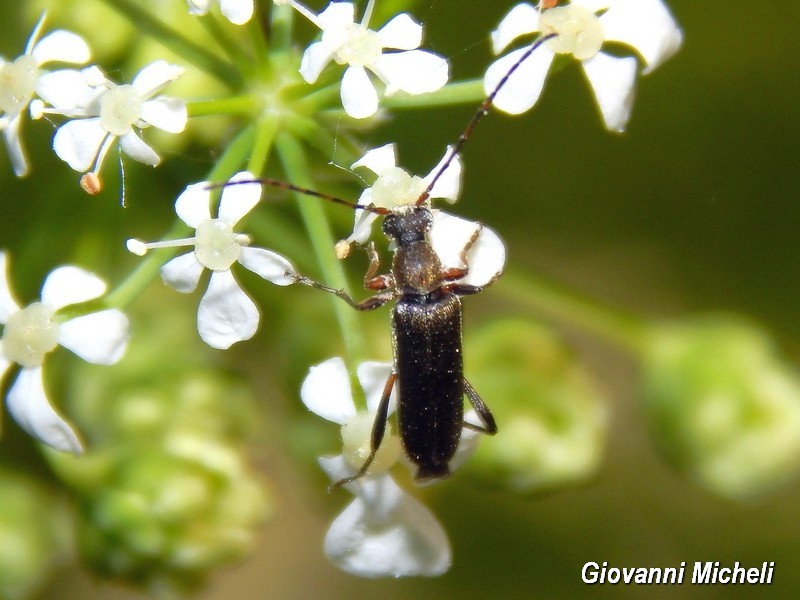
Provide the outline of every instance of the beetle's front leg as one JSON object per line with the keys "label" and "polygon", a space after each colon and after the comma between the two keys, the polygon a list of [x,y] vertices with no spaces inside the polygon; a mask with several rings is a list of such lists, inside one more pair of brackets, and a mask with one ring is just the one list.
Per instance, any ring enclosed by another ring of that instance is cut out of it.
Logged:
{"label": "beetle's front leg", "polygon": [[397,296],[395,290],[391,290],[380,294],[377,294],[359,302],[355,300],[344,290],[331,287],[310,278],[291,271],[286,271],[285,276],[291,278],[297,283],[333,294],[340,298],[357,310],[364,311],[376,309]]}
{"label": "beetle's front leg", "polygon": [[457,267],[444,270],[440,277],[441,282],[450,281],[454,281],[466,277],[469,272],[468,254],[482,233],[483,225],[478,222],[478,226],[462,249],[459,256],[463,267]]}
{"label": "beetle's front leg", "polygon": [[395,282],[393,275],[389,274],[377,275],[380,262],[379,257],[374,242],[371,241],[365,248],[369,259],[369,265],[363,280],[365,288],[369,290],[380,291],[394,288]]}

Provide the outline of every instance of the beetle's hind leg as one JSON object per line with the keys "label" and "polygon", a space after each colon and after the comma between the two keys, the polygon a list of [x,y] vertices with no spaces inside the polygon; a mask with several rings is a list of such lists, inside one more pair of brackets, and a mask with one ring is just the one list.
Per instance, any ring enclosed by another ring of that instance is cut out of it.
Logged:
{"label": "beetle's hind leg", "polygon": [[497,433],[498,429],[494,417],[486,404],[485,404],[476,391],[468,381],[464,378],[464,386],[465,392],[472,406],[478,415],[484,426],[477,425],[463,421],[463,427],[489,435],[493,435]]}
{"label": "beetle's hind leg", "polygon": [[351,476],[337,481],[333,483],[327,488],[330,493],[341,486],[354,481],[364,476],[373,462],[383,440],[385,432],[388,415],[388,408],[392,390],[398,374],[392,372],[386,381],[373,424],[370,441],[370,453],[366,460],[355,474]]}

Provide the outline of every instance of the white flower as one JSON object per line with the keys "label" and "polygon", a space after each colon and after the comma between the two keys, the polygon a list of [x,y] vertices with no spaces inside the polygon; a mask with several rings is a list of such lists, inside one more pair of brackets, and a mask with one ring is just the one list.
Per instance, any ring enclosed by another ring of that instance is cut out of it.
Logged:
{"label": "white flower", "polygon": [[[492,284],[503,272],[506,254],[504,244],[495,231],[490,228],[442,211],[433,210],[433,225],[428,235],[428,239],[443,265],[447,269],[468,266],[469,270],[467,275],[455,282],[461,284],[482,287]],[[461,254],[473,236],[480,227],[480,234],[466,255],[467,265],[462,264]]]}
{"label": "white flower", "polygon": [[78,77],[64,78],[53,109],[41,109],[39,113],[54,113],[76,118],[59,127],[53,141],[53,147],[58,156],[77,171],[98,173],[105,156],[118,137],[122,151],[135,160],[155,167],[161,159],[135,132],[151,125],[170,133],[182,133],[187,120],[186,103],[181,99],[156,96],[160,91],[183,73],[184,68],[159,60],[143,68],[130,84],[118,85],[107,79],[98,68],[85,69]]}
{"label": "white flower", "polygon": [[[194,246],[194,251],[174,258],[161,268],[163,281],[180,292],[189,293],[196,288],[203,270],[208,268],[211,272],[208,288],[199,304],[197,321],[200,337],[213,348],[226,349],[236,342],[248,339],[256,333],[260,317],[256,305],[240,288],[231,271],[232,264],[236,262],[268,281],[280,286],[291,285],[295,281],[285,273],[294,270],[290,262],[279,254],[265,249],[247,247],[250,241],[247,236],[233,231],[233,227],[259,202],[262,190],[261,184],[255,182],[225,187],[222,192],[217,218],[212,218],[209,209],[212,191],[209,182],[201,182],[187,187],[176,201],[176,212],[185,223],[196,230],[192,238],[146,244],[137,240],[128,240],[128,250],[142,256],[148,249],[181,246]],[[231,178],[231,182],[253,180],[254,175],[241,171]]]}
{"label": "white flower", "polygon": [[[418,49],[422,41],[422,26],[405,13],[399,14],[378,31],[369,30],[368,25],[374,1],[370,0],[361,23],[356,23],[354,5],[348,2],[332,2],[317,16],[296,1],[288,2],[322,30],[322,39],[308,47],[303,57],[300,72],[307,83],[314,83],[331,60],[347,66],[341,83],[341,97],[344,109],[352,118],[364,118],[374,115],[378,108],[378,94],[366,70],[372,71],[386,86],[385,92],[387,96],[400,91],[415,95],[436,91],[446,84],[449,76],[449,66],[445,59],[432,53]],[[399,52],[385,52],[386,48],[400,50]]]}
{"label": "white flower", "polygon": [[[541,11],[526,3],[516,4],[492,34],[493,49],[497,55],[519,36],[538,32],[544,35],[555,34],[520,65],[494,99],[494,105],[505,112],[519,114],[531,108],[539,98],[547,73],[556,54],[570,54],[581,62],[584,72],[592,87],[607,129],[617,131],[624,130],[630,114],[637,63],[634,57],[621,58],[600,51],[606,42],[619,42],[634,49],[645,63],[643,74],[647,74],[675,53],[682,43],[682,34],[662,0],[572,0],[569,4]],[[484,83],[487,94],[491,93],[528,48],[522,48],[511,52],[493,63],[486,72]]]}
{"label": "white flower", "polygon": [[[222,14],[231,22],[237,25],[242,25],[248,22],[252,17],[254,8],[254,4],[253,0],[218,0]],[[213,0],[187,0],[190,13],[196,15],[203,15],[207,14],[211,6]]]}
{"label": "white flower", "polygon": [[[356,497],[331,523],[324,540],[324,552],[331,562],[344,571],[358,576],[371,578],[384,577],[437,576],[447,571],[452,563],[452,553],[446,532],[431,511],[397,485],[389,474],[364,477],[345,486]],[[343,456],[319,458],[320,465],[334,481],[347,476],[348,469]]]}
{"label": "white flower", "polygon": [[36,94],[46,99],[54,81],[52,77],[58,78],[63,71],[49,73],[40,68],[50,62],[60,62],[74,64],[85,64],[90,58],[90,49],[83,39],[71,32],[60,30],[54,31],[37,41],[44,24],[44,15],[36,26],[28,41],[24,54],[9,62],[0,57],[0,124],[15,173],[19,177],[26,175],[29,169],[20,138],[21,115]]}
{"label": "white flower", "polygon": [[[452,153],[452,147],[448,146],[445,155],[433,170],[424,178],[409,175],[406,171],[397,166],[396,152],[394,143],[390,143],[369,151],[360,159],[352,164],[351,168],[365,167],[373,172],[378,177],[371,186],[363,191],[357,203],[361,206],[373,206],[391,209],[415,203]],[[442,198],[451,203],[455,202],[460,192],[461,183],[462,163],[460,157],[456,156],[435,184],[430,193],[430,198]],[[370,236],[372,223],[379,216],[369,211],[356,210],[354,231],[347,241],[364,244]]]}
{"label": "white flower", "polygon": [[21,308],[13,298],[8,282],[6,253],[0,251],[0,270],[4,274],[0,280],[0,324],[4,325],[0,349],[0,378],[6,373],[13,364],[20,365],[19,373],[8,394],[7,405],[10,413],[23,429],[44,443],[58,450],[76,453],[82,452],[81,443],[70,425],[56,412],[47,399],[43,382],[43,363],[45,356],[59,345],[64,346],[88,362],[107,365],[117,362],[124,352],[128,338],[128,320],[122,312],[114,309],[100,311],[60,322],[55,314],[63,307],[97,298],[105,294],[106,284],[94,275],[75,266],[64,266],[56,269],[45,279],[40,301]]}
{"label": "white flower", "polygon": [[[396,438],[387,430],[384,441],[367,475],[344,486],[356,497],[332,523],[325,537],[324,552],[334,564],[345,571],[363,577],[435,576],[445,572],[451,564],[451,552],[446,533],[430,511],[398,486],[386,471],[397,460],[400,450]],[[369,454],[369,442],[373,419],[385,383],[391,371],[390,363],[367,362],[358,367],[357,374],[365,393],[369,412],[356,412],[348,376],[343,360],[337,357],[311,368],[302,386],[301,397],[308,408],[322,417],[341,425],[345,449],[343,455],[319,458],[319,462],[334,482],[354,474]]]}

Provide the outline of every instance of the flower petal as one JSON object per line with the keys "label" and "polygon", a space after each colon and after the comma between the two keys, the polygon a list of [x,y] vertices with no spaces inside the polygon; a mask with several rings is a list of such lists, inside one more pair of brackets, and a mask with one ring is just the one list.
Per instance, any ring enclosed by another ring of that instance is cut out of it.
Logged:
{"label": "flower petal", "polygon": [[[257,182],[228,186],[223,188],[219,206],[218,217],[228,224],[233,226],[256,206],[262,196],[262,185]],[[255,175],[246,171],[242,171],[231,177],[228,182],[247,181],[256,179]]]}
{"label": "flower petal", "polygon": [[534,33],[539,31],[539,21],[540,15],[538,10],[531,5],[526,3],[520,3],[512,8],[509,12],[501,21],[497,28],[491,34],[493,54],[498,54],[502,51],[514,40],[518,37],[524,35]]}
{"label": "flower petal", "polygon": [[109,309],[74,318],[59,325],[58,342],[86,361],[94,364],[109,365],[118,362],[124,353],[129,337],[129,321],[125,314],[115,309]]}
{"label": "flower petal", "polygon": [[310,411],[327,420],[342,425],[356,414],[348,374],[343,359],[339,357],[334,357],[310,368],[308,374],[302,384],[300,393],[302,402]]}
{"label": "flower petal", "polygon": [[396,151],[394,143],[389,143],[385,145],[368,151],[357,161],[351,165],[352,169],[363,167],[369,169],[378,176],[387,170],[396,166]]}
{"label": "flower petal", "polygon": [[0,339],[0,383],[8,371],[12,364],[5,356],[3,349],[2,339]]}
{"label": "flower petal", "polygon": [[345,2],[331,2],[317,17],[320,28],[324,31],[339,28],[345,28],[349,25],[354,23],[355,8],[353,3]]}
{"label": "flower petal", "polygon": [[322,71],[332,59],[333,53],[321,42],[317,42],[312,44],[308,47],[303,55],[299,71],[301,75],[307,83],[311,84],[315,83]]}
{"label": "flower petal", "polygon": [[414,21],[412,17],[406,13],[401,13],[396,16],[380,29],[377,32],[381,45],[386,48],[406,50],[410,50],[418,48],[422,41],[423,28],[422,25]]}
{"label": "flower petal", "polygon": [[204,267],[197,259],[194,252],[191,252],[172,259],[161,267],[161,275],[163,282],[181,293],[189,293],[195,290]]}
{"label": "flower petal", "polygon": [[[457,217],[442,211],[434,211],[434,222],[428,237],[444,266],[450,268],[463,267],[460,254],[478,227],[478,223]],[[505,246],[496,233],[484,225],[479,236],[467,255],[469,271],[467,276],[458,281],[463,284],[482,287],[491,283],[503,272],[505,260]]]}
{"label": "flower petal", "polygon": [[222,14],[232,23],[238,25],[242,25],[248,22],[252,17],[254,8],[253,4],[253,0],[220,0],[220,6]]}
{"label": "flower petal", "polygon": [[54,409],[49,403],[44,390],[42,367],[22,368],[7,397],[7,405],[9,412],[18,424],[31,435],[46,444],[60,451],[80,454],[83,450],[81,443],[72,428]]}
{"label": "flower petal", "polygon": [[199,336],[210,346],[220,349],[227,349],[234,343],[251,338],[256,332],[259,322],[259,312],[253,301],[242,291],[230,270],[212,272],[207,290],[200,302],[198,309],[197,321]]}
{"label": "flower petal", "polygon": [[281,286],[286,286],[296,283],[294,279],[286,276],[286,272],[295,272],[293,265],[284,257],[279,254],[269,250],[260,248],[242,247],[240,256],[238,262],[248,269],[271,283]]}
{"label": "flower petal", "polygon": [[[446,169],[435,183],[430,193],[430,198],[444,199],[452,203],[457,200],[460,193],[463,167],[463,164],[460,156],[455,156]],[[430,184],[430,182],[443,166],[453,152],[453,147],[448,145],[445,154],[433,170],[424,179],[426,186]]]}
{"label": "flower petal", "polygon": [[632,47],[641,55],[647,65],[642,73],[648,73],[670,57],[678,50],[682,42],[682,33],[665,4],[660,0],[608,0],[609,10],[600,17],[607,40],[619,41]]}
{"label": "flower petal", "polygon": [[[388,362],[367,361],[360,364],[357,368],[357,375],[365,395],[368,411],[372,413],[377,413],[378,407],[387,381],[392,372],[392,363]],[[397,386],[394,386],[391,396],[388,415],[394,412],[396,402],[397,390]]]}
{"label": "flower petal", "polygon": [[600,52],[591,59],[582,61],[584,72],[592,87],[607,129],[620,132],[624,130],[629,119],[633,100],[634,88],[637,67],[635,59],[631,57],[619,58]]}
{"label": "flower petal", "polygon": [[189,11],[189,13],[193,15],[200,16],[207,14],[210,9],[213,0],[187,0]]}
{"label": "flower petal", "polygon": [[22,146],[20,135],[21,117],[19,114],[8,122],[3,132],[6,146],[13,169],[17,177],[23,177],[28,174],[29,168],[25,152]]}
{"label": "flower petal", "polygon": [[41,296],[42,302],[54,310],[70,305],[98,298],[106,292],[107,286],[104,281],[92,273],[79,267],[68,265],[54,269],[47,277],[43,285]]}
{"label": "flower petal", "polygon": [[[503,86],[496,94],[493,101],[493,105],[500,110],[510,114],[520,114],[530,109],[537,101],[543,88],[545,79],[555,54],[546,46],[540,46],[514,71]],[[487,70],[484,79],[484,90],[488,96],[493,93],[512,67],[529,48],[522,48],[513,51],[491,64]]]}
{"label": "flower petal", "polygon": [[[458,445],[455,452],[448,465],[451,472],[454,472],[466,463],[469,458],[475,453],[480,443],[483,434],[472,429],[462,428],[462,430]],[[464,416],[464,421],[476,425],[483,427],[484,425],[474,410],[469,410]]]}
{"label": "flower petal", "polygon": [[325,537],[324,550],[329,559],[342,570],[363,577],[377,577],[432,576],[441,574],[448,569],[452,561],[449,543],[445,532],[433,514],[424,506],[397,486],[389,475],[361,479],[359,494],[332,523]]}
{"label": "flower petal", "polygon": [[143,68],[133,80],[132,85],[138,94],[143,99],[147,99],[155,95],[167,85],[181,76],[185,72],[182,67],[168,63],[164,60],[157,60]]}
{"label": "flower petal", "polygon": [[76,110],[86,106],[103,91],[89,85],[81,71],[70,69],[63,69],[50,72],[43,72],[39,77],[36,89],[36,94],[60,113],[72,114]]}
{"label": "flower petal", "polygon": [[14,299],[9,283],[8,264],[7,252],[0,251],[0,324],[5,324],[11,314],[21,309]]}
{"label": "flower petal", "polygon": [[195,229],[203,222],[211,218],[210,208],[211,196],[211,192],[208,182],[204,182],[188,185],[176,200],[175,207],[176,212],[180,219],[189,226]]}
{"label": "flower petal", "polygon": [[132,130],[120,138],[120,147],[123,152],[135,160],[151,166],[157,166],[161,160],[158,154],[148,145]]}
{"label": "flower petal", "polygon": [[39,66],[48,62],[55,61],[76,64],[86,64],[91,58],[91,51],[86,42],[79,36],[71,32],[63,30],[56,30],[44,37],[33,47],[32,54]]}
{"label": "flower petal", "polygon": [[[349,241],[364,245],[367,242],[371,234],[373,222],[378,218],[378,215],[372,212],[357,209],[355,212],[353,233],[348,238]],[[360,198],[358,204],[367,206],[371,203],[371,189],[366,189]]]}
{"label": "flower petal", "polygon": [[146,101],[142,104],[141,119],[147,123],[169,133],[180,133],[184,130],[188,117],[185,100],[177,98],[159,97],[152,100]]}
{"label": "flower petal", "polygon": [[76,171],[83,172],[90,169],[99,152],[100,148],[108,133],[102,126],[99,118],[88,118],[69,121],[58,128],[53,140],[53,148],[57,155]]}
{"label": "flower petal", "polygon": [[343,106],[348,115],[357,119],[370,117],[377,112],[378,104],[378,98],[377,93],[364,68],[351,66],[345,70],[342,80],[340,93]]}
{"label": "flower petal", "polygon": [[436,91],[445,85],[449,77],[449,65],[447,60],[433,53],[421,50],[411,50],[411,51],[381,54],[370,67],[381,79],[387,86],[386,95],[390,95],[398,91],[403,91],[410,94],[421,94]]}

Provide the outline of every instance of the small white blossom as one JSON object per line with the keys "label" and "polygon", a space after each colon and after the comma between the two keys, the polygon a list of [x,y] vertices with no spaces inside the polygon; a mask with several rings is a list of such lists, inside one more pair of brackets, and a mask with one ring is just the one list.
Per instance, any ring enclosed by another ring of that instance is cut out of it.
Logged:
{"label": "small white blossom", "polygon": [[4,325],[0,344],[0,377],[4,376],[13,364],[19,365],[19,374],[8,392],[7,401],[8,410],[23,429],[44,443],[58,450],[77,454],[82,452],[82,446],[71,426],[56,412],[47,399],[43,381],[43,362],[46,356],[59,345],[64,346],[88,362],[106,365],[116,363],[122,356],[127,345],[129,325],[127,318],[122,312],[114,309],[100,311],[60,322],[57,317],[56,312],[65,306],[98,298],[105,293],[106,284],[93,274],[74,266],[64,266],[56,269],[45,279],[40,300],[22,309],[14,299],[8,282],[6,253],[0,251],[0,324]]}
{"label": "small white blossom", "polygon": [[42,66],[51,62],[58,62],[81,65],[90,60],[90,49],[83,39],[73,33],[62,30],[53,31],[40,40],[38,39],[44,24],[44,15],[36,26],[27,43],[25,53],[10,62],[0,56],[0,125],[16,176],[27,175],[29,169],[20,138],[20,131],[22,114],[36,94],[48,101],[55,81],[64,75],[65,71],[49,72],[42,70]]}
{"label": "small white blossom", "polygon": [[[209,209],[212,191],[209,182],[201,182],[187,187],[176,201],[176,212],[183,222],[195,229],[195,235],[188,239],[164,241],[147,244],[137,240],[128,240],[128,250],[140,256],[152,248],[194,246],[194,251],[177,257],[166,263],[160,271],[164,282],[180,292],[187,293],[195,291],[204,268],[211,271],[208,288],[200,302],[197,317],[198,331],[202,339],[212,347],[223,349],[229,348],[233,343],[251,338],[257,330],[260,317],[256,305],[240,288],[231,271],[232,264],[236,262],[268,281],[281,286],[291,285],[295,280],[285,274],[295,270],[286,258],[270,250],[249,247],[249,236],[234,232],[233,227],[260,201],[262,186],[256,182],[227,186],[222,191],[217,218],[212,218]],[[253,180],[254,175],[241,171],[231,178],[231,182]]]}
{"label": "small white blossom", "polygon": [[[378,94],[367,72],[371,71],[384,83],[386,96],[402,91],[414,95],[436,91],[445,85],[449,76],[449,66],[445,59],[435,54],[418,49],[422,41],[422,27],[406,13],[400,13],[377,32],[368,28],[374,0],[370,0],[361,23],[356,23],[354,4],[347,2],[332,2],[317,16],[297,1],[288,2],[322,30],[322,40],[308,46],[301,63],[300,72],[307,83],[314,83],[322,71],[332,60],[346,66],[341,85],[341,97],[344,109],[353,118],[366,118],[375,114],[378,108]],[[386,52],[386,48],[400,51]]]}
{"label": "small white blossom", "polygon": [[159,92],[183,73],[184,68],[159,60],[143,68],[131,84],[119,85],[107,79],[98,68],[91,68],[62,81],[58,102],[52,109],[41,108],[39,112],[59,114],[74,118],[59,127],[53,141],[53,147],[58,156],[77,171],[98,173],[109,150],[118,138],[123,152],[135,160],[153,166],[160,163],[159,155],[138,136],[136,130],[152,126],[171,133],[183,132],[187,119],[186,103],[181,99],[158,96]]}
{"label": "small white blossom", "polygon": [[[248,22],[252,17],[254,9],[254,4],[253,0],[218,0],[222,14],[232,23],[238,25],[242,25]],[[199,16],[207,14],[214,0],[187,0],[190,14]]]}
{"label": "small white blossom", "polygon": [[[445,155],[433,170],[424,178],[409,174],[397,165],[395,145],[391,143],[369,151],[360,159],[352,164],[351,168],[365,167],[374,173],[377,177],[373,184],[362,192],[357,204],[361,206],[371,205],[392,210],[401,206],[412,205],[416,202],[452,153],[452,147],[448,146]],[[440,198],[452,203],[456,201],[460,192],[462,168],[461,156],[456,156],[435,184],[430,193],[430,198]],[[356,210],[353,234],[346,241],[364,244],[370,236],[372,224],[378,215],[369,211]]]}
{"label": "small white blossom", "polygon": [[[451,552],[447,535],[433,514],[424,506],[400,488],[386,471],[397,461],[400,451],[398,442],[388,428],[383,443],[366,476],[344,485],[356,497],[332,523],[325,537],[324,550],[331,562],[346,572],[363,577],[435,576],[445,572],[451,564]],[[337,357],[312,367],[302,385],[301,396],[306,406],[315,413],[342,426],[344,454],[337,456],[319,458],[320,465],[335,482],[354,474],[368,456],[372,423],[386,380],[391,372],[391,363],[366,362],[358,367],[357,374],[366,396],[368,412],[356,412],[348,376],[343,360]]]}
{"label": "small white blossom", "polygon": [[[503,273],[506,255],[505,245],[495,231],[478,223],[452,215],[443,211],[433,210],[433,225],[428,235],[428,239],[445,268],[456,268],[468,266],[469,270],[466,276],[460,279],[456,283],[480,287],[490,285]],[[463,264],[461,254],[473,236],[480,227],[480,233],[466,255],[467,265]]]}
{"label": "small white blossom", "polygon": [[[647,74],[675,53],[682,43],[682,33],[662,0],[572,0],[569,4],[540,11],[530,4],[522,3],[514,6],[492,34],[493,51],[498,54],[519,36],[535,33],[546,35],[555,34],[520,65],[494,99],[494,105],[505,112],[519,114],[531,108],[538,100],[555,54],[570,54],[580,62],[593,90],[607,130],[623,131],[630,116],[637,66],[635,57],[617,57],[600,50],[606,42],[619,42],[634,49],[645,63],[642,73]],[[484,83],[487,94],[492,92],[526,50],[522,48],[511,52],[493,63],[486,72]]]}

